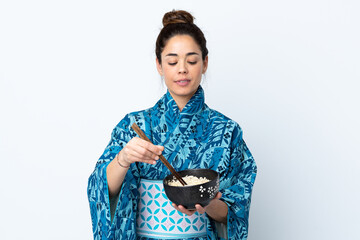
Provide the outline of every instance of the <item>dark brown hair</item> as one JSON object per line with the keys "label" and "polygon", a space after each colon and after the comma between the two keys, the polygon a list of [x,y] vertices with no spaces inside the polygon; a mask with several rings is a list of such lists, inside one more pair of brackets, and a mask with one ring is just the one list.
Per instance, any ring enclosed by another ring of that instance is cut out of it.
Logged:
{"label": "dark brown hair", "polygon": [[156,51],[155,49],[156,57],[161,65],[161,54],[168,40],[173,37],[177,35],[190,35],[199,46],[201,50],[202,54],[202,59],[205,60],[205,57],[209,54],[206,45],[206,41],[205,37],[203,33],[193,22],[194,18],[189,12],[181,10],[176,10],[178,11],[173,10],[173,11],[168,12],[164,15],[163,20],[163,28],[160,32],[157,39],[156,44]]}

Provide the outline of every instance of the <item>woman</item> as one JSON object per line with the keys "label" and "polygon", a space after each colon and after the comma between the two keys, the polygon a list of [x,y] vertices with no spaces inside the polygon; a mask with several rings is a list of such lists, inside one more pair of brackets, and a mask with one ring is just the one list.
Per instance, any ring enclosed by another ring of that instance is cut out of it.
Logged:
{"label": "woman", "polygon": [[[157,70],[164,80],[167,87],[167,93],[151,108],[126,115],[115,128],[112,133],[111,141],[98,161],[95,170],[89,178],[88,191],[93,227],[94,239],[224,239],[247,239],[249,209],[252,189],[256,174],[256,164],[242,137],[242,131],[238,124],[220,113],[209,108],[204,102],[204,93],[200,84],[202,76],[207,70],[208,62],[208,52],[205,38],[202,32],[193,22],[193,16],[185,11],[173,11],[165,14],[163,18],[163,27],[156,41],[156,58]],[[217,171],[220,175],[220,191],[206,208],[198,204],[195,210],[189,210],[180,205],[170,204],[163,192],[161,181],[171,172],[158,160],[161,153],[177,171],[196,168],[209,168]],[[137,137],[131,126],[135,121],[154,144],[149,143]],[[161,201],[154,196],[163,197]],[[154,194],[146,193],[152,190]]]}

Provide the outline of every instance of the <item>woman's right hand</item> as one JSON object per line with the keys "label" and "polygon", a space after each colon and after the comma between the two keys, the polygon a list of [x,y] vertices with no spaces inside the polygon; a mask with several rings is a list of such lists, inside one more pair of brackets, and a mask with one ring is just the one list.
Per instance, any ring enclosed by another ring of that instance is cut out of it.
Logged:
{"label": "woman's right hand", "polygon": [[142,162],[152,164],[156,164],[156,162],[159,158],[159,155],[161,155],[164,148],[163,146],[155,145],[151,143],[137,137],[134,137],[128,142],[124,148],[120,151],[116,157],[118,162],[125,166],[130,166],[131,163],[138,162]]}

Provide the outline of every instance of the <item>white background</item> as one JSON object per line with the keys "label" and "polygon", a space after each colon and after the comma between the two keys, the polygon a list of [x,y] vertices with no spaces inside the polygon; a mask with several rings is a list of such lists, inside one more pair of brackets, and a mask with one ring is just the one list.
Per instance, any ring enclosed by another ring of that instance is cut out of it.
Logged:
{"label": "white background", "polygon": [[204,84],[207,104],[238,122],[244,130],[244,137],[257,162],[258,173],[253,192],[249,233],[249,240],[359,239],[360,209],[359,113],[360,67],[360,4],[357,0],[247,1],[77,1],[9,1],[0,2],[0,149],[1,171],[0,177],[1,239],[92,239],[91,223],[86,191],[88,178],[109,140],[112,129],[126,113],[151,107],[166,91],[156,71],[154,49],[163,14],[173,9],[186,9],[195,15],[197,24],[207,36],[209,53],[209,67]]}

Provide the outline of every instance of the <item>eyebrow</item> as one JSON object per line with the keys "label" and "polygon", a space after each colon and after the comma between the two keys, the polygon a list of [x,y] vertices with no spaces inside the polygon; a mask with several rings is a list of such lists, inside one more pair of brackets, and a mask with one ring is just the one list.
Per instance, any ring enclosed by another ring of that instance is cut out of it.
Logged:
{"label": "eyebrow", "polygon": [[[194,52],[190,52],[186,54],[186,56],[195,55],[200,55],[198,53]],[[170,53],[168,54],[164,57],[171,56],[175,56],[175,57],[179,55],[175,53]]]}

